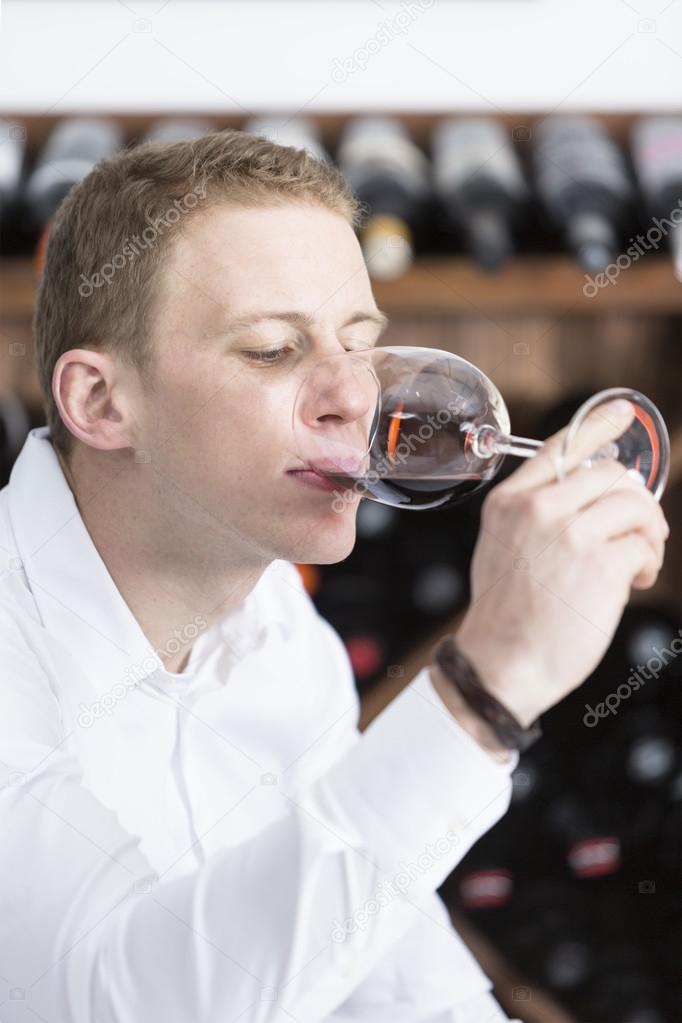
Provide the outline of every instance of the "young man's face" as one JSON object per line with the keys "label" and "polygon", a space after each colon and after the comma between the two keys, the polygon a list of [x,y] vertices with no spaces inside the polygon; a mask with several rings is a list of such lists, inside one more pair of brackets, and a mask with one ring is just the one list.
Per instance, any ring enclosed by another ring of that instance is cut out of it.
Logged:
{"label": "young man's face", "polygon": [[[382,328],[372,319],[344,326],[356,313],[378,314],[361,250],[352,227],[339,215],[319,206],[295,204],[264,209],[214,208],[194,220],[172,250],[165,265],[155,335],[157,359],[152,392],[146,395],[140,414],[139,446],[149,448],[159,496],[177,515],[179,541],[205,549],[239,548],[247,558],[281,558],[300,563],[334,563],[348,556],[355,542],[355,517],[359,497],[335,502],[335,494],[310,485],[289,471],[302,465],[307,431],[323,426],[332,430],[359,420],[360,408],[348,400],[347,387],[333,388],[307,409],[306,421],[293,430],[292,413],[301,378],[323,357],[375,345]],[[270,318],[228,334],[230,321],[266,311],[298,311],[315,317],[311,328]],[[277,347],[286,349],[275,362],[257,362],[252,354]]]}

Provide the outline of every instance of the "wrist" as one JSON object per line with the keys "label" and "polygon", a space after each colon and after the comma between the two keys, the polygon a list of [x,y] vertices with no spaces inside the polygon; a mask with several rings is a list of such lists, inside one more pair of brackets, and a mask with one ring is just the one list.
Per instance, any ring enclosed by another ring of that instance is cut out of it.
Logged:
{"label": "wrist", "polygon": [[534,681],[534,672],[519,659],[515,658],[508,649],[500,649],[499,645],[489,639],[482,644],[463,625],[455,636],[457,644],[478,674],[486,690],[500,702],[518,721],[524,728],[528,728],[546,708],[542,705],[538,695],[539,688]]}
{"label": "wrist", "polygon": [[462,696],[443,673],[437,663],[433,662],[428,665],[432,685],[435,691],[450,714],[467,733],[497,762],[506,763],[512,759],[512,755],[507,747],[501,744],[491,727],[470,708]]}

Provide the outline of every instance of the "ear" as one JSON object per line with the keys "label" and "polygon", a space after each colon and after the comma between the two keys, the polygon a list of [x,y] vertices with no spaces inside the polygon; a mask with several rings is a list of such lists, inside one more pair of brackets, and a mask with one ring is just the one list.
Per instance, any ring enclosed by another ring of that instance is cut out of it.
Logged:
{"label": "ear", "polygon": [[69,431],[86,445],[101,450],[111,450],[134,446],[134,430],[135,422],[125,384],[126,379],[121,366],[109,353],[84,349],[72,349],[62,354],[55,365],[52,380],[52,393],[61,417]]}

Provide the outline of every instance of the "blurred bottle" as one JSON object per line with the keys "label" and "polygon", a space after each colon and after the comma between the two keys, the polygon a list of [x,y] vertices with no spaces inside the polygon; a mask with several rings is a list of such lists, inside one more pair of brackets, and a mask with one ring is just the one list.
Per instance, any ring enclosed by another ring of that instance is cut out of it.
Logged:
{"label": "blurred bottle", "polygon": [[616,751],[623,750],[623,761],[626,777],[631,783],[649,789],[662,787],[671,780],[679,759],[679,754],[674,741],[674,733],[671,724],[665,721],[654,706],[643,709],[625,719],[620,733],[616,737]]}
{"label": "blurred bottle", "polygon": [[337,155],[340,168],[357,197],[369,207],[369,215],[361,234],[361,242],[368,271],[373,278],[387,280],[397,278],[407,271],[413,261],[416,236],[423,231],[428,221],[432,193],[428,160],[409,136],[405,127],[396,119],[381,117],[364,117],[350,121],[343,133]]}
{"label": "blurred bottle", "polygon": [[[631,151],[636,174],[647,204],[648,212],[652,218],[669,221],[664,227],[673,261],[674,272],[678,280],[682,282],[682,117],[677,116],[642,117],[634,123],[631,139]],[[663,242],[660,238],[655,242],[645,237],[650,246],[657,248]],[[653,227],[661,232],[662,228],[655,223]]]}
{"label": "blurred bottle", "polygon": [[498,863],[492,861],[488,863],[481,863],[475,870],[471,870],[462,877],[459,883],[459,893],[462,906],[469,910],[489,909],[493,908],[498,909],[508,904],[512,896],[514,884],[513,874]]}
{"label": "blurred bottle", "polygon": [[[677,886],[678,892],[682,883],[682,769],[673,778],[665,790],[663,808],[656,838],[657,855],[663,876]],[[678,946],[678,964],[680,968],[679,981],[682,989],[682,942]],[[682,907],[678,905],[678,918],[680,935],[682,938]]]}
{"label": "blurred bottle", "polygon": [[460,882],[458,904],[467,911],[473,923],[484,932],[509,963],[529,979],[558,995],[563,1003],[569,1004],[585,994],[594,974],[594,936],[590,911],[572,884],[562,880],[515,875],[499,867],[465,874]]}
{"label": "blurred bottle", "polygon": [[359,687],[366,687],[382,675],[387,665],[389,651],[395,648],[395,635],[392,627],[387,589],[387,580],[381,576],[371,576],[358,573],[352,574],[346,570],[342,574],[325,576],[316,595],[316,607],[320,614],[327,619],[339,634],[344,643]]}
{"label": "blurred bottle", "polygon": [[433,134],[432,146],[434,185],[440,208],[449,227],[465,236],[467,249],[485,270],[498,270],[514,252],[514,230],[518,227],[528,202],[529,194],[516,153],[503,126],[490,119],[447,119],[438,123]]}
{"label": "blurred bottle", "polygon": [[156,121],[151,124],[140,140],[140,144],[151,142],[172,142],[182,140],[193,140],[215,131],[215,126],[205,119],[193,118],[178,119],[172,118],[164,118]]}
{"label": "blurred bottle", "polygon": [[50,135],[47,142],[26,182],[23,198],[27,209],[30,229],[39,232],[39,238],[34,258],[34,266],[38,277],[42,272],[52,217],[69,190],[91,171],[99,160],[113,156],[123,144],[122,132],[114,122],[99,118],[70,118],[59,122]]}
{"label": "blurred bottle", "polygon": [[320,570],[318,566],[312,564],[302,563],[297,563],[295,566],[299,572],[307,593],[312,597],[316,595],[321,585],[322,579]]}
{"label": "blurred bottle", "polygon": [[519,892],[519,923],[515,956],[518,965],[530,976],[568,1003],[579,997],[586,988],[594,973],[594,937],[590,907],[570,883],[558,879],[545,880],[531,879],[523,890]]}
{"label": "blurred bottle", "polygon": [[317,126],[311,121],[305,118],[293,116],[289,117],[272,115],[256,117],[249,120],[244,126],[244,130],[252,134],[264,137],[276,144],[307,150],[311,155],[324,162],[331,163],[330,156],[322,144]]}
{"label": "blurred bottle", "polygon": [[661,714],[655,704],[625,707],[614,723],[596,739],[593,748],[580,754],[580,770],[584,777],[584,795],[590,798],[590,810],[617,835],[621,843],[624,861],[632,863],[650,856],[656,845],[656,836],[665,804],[668,787],[681,761],[674,734],[676,723],[667,721]]}
{"label": "blurred bottle", "polygon": [[515,898],[517,880],[515,855],[510,830],[497,824],[476,843],[440,888],[439,893],[446,904],[463,911],[481,931],[487,935],[499,948],[506,949],[513,940],[518,927],[517,913],[519,908]]}
{"label": "blurred bottle", "polygon": [[548,117],[537,126],[532,156],[534,178],[539,196],[551,220],[561,228],[569,245],[586,271],[593,273],[601,271],[618,256],[624,231],[632,219],[633,191],[624,158],[618,147],[606,134],[597,120],[587,117]]}
{"label": "blurred bottle", "polygon": [[359,540],[384,543],[394,532],[398,524],[399,513],[396,508],[370,500],[362,500],[358,506],[356,516],[356,533]]}
{"label": "blurred bottle", "polygon": [[0,393],[0,486],[5,486],[9,479],[12,467],[33,424],[29,412],[17,396],[10,392]]}
{"label": "blurred bottle", "polygon": [[99,160],[112,156],[123,144],[122,132],[115,122],[99,118],[79,118],[62,119],[53,130],[26,183],[24,195],[34,227],[43,228],[53,215],[70,188],[88,174]]}
{"label": "blurred bottle", "polygon": [[4,236],[10,217],[14,213],[19,193],[19,188],[25,159],[26,141],[26,132],[24,127],[14,122],[0,120],[0,236]]}
{"label": "blurred bottle", "polygon": [[546,826],[563,850],[567,864],[574,877],[581,880],[606,876],[617,872],[621,866],[621,839],[608,828],[593,818],[591,809],[572,793],[566,793],[551,802],[546,811]]}
{"label": "blurred bottle", "polygon": [[[660,927],[653,953],[656,964],[656,974],[662,986],[665,1009],[664,1020],[680,1019],[680,1008],[682,1004],[682,914],[679,909],[679,897],[670,901],[670,908],[661,920]],[[680,869],[678,864],[677,883],[677,893],[679,893],[679,885]]]}
{"label": "blurred bottle", "polygon": [[672,1023],[671,1018],[663,1014],[657,982],[647,969],[640,950],[632,945],[613,946],[609,944],[602,946],[599,952],[590,993],[582,1007],[585,1014],[581,1019],[597,1020],[601,1023]]}

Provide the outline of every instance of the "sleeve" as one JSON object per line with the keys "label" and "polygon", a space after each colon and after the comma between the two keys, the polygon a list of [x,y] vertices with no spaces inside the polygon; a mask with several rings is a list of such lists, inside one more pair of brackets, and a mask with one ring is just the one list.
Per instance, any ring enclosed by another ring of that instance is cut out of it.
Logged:
{"label": "sleeve", "polygon": [[[434,707],[426,668],[324,774],[291,803],[290,812],[245,842],[212,855],[196,872],[159,884],[134,835],[126,832],[115,813],[93,796],[62,731],[57,700],[35,654],[13,624],[2,622],[3,681],[0,697],[0,955],[11,998],[21,999],[34,1013],[66,1023],[124,1023],[139,1019],[207,1023],[221,1017],[259,1023],[297,1019],[304,1023],[323,1021],[358,985],[413,922],[413,900],[436,889],[479,836],[507,810],[510,795],[509,766],[496,764],[450,717]],[[384,906],[380,904],[387,885],[392,893]]]}

